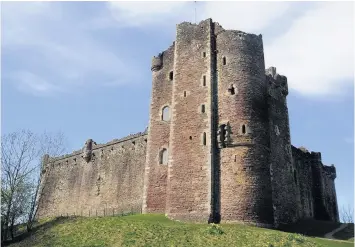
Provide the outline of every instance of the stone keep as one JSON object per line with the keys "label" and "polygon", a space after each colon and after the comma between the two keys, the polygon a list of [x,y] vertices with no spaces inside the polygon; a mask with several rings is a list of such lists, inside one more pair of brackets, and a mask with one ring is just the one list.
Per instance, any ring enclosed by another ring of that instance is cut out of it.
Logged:
{"label": "stone keep", "polygon": [[97,144],[89,138],[83,150],[57,158],[46,157],[42,173],[43,178],[39,212],[40,217],[82,212],[86,215],[103,208],[107,211],[141,208],[144,213],[164,213],[171,219],[199,222],[243,222],[268,227],[275,227],[282,223],[289,223],[304,218],[339,221],[334,180],[336,176],[335,166],[323,166],[320,153],[309,152],[303,148],[296,148],[291,145],[288,112],[286,97],[288,93],[287,77],[278,74],[274,67],[265,70],[262,36],[226,29],[208,19],[197,24],[185,23],[177,24],[176,41],[168,49],[152,59],[152,90],[148,131],[104,144]]}

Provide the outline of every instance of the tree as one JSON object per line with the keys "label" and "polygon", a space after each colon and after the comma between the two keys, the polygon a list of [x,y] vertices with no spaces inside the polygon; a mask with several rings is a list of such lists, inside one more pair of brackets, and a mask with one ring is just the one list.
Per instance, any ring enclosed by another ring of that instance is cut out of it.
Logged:
{"label": "tree", "polygon": [[32,182],[33,186],[33,192],[31,198],[30,205],[30,209],[28,213],[27,224],[27,231],[31,230],[37,213],[39,200],[44,188],[42,182],[42,178],[43,180],[42,174],[43,164],[49,160],[43,160],[51,156],[58,156],[64,153],[66,149],[64,143],[64,134],[60,133],[53,135],[45,133],[38,139],[40,140],[39,145],[39,155],[42,159],[37,163],[36,170],[37,175]]}
{"label": "tree", "polygon": [[345,205],[342,206],[340,212],[340,216],[341,222],[346,223],[354,223],[354,211],[353,207],[349,204],[345,206]]}
{"label": "tree", "polygon": [[39,190],[41,179],[40,173],[41,169],[41,158],[46,151],[50,154],[58,155],[65,150],[63,140],[64,142],[63,134],[60,133],[56,135],[45,133],[41,135],[37,135],[28,130],[20,131],[4,135],[1,141],[1,162],[2,168],[1,177],[2,181],[1,186],[1,213],[2,235],[2,240],[7,240],[9,236],[14,237],[14,225],[21,222],[26,222],[30,231],[37,211],[38,197],[40,194]]}

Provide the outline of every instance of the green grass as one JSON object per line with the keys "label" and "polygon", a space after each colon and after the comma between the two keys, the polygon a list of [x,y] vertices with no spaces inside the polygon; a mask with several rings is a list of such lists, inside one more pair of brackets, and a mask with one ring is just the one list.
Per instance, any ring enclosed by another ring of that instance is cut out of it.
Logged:
{"label": "green grass", "polygon": [[322,237],[327,233],[328,233],[337,228],[342,224],[340,223],[328,221],[321,221],[312,219],[309,219],[305,220],[299,221],[296,223],[284,226],[281,226],[280,229],[284,231],[297,233],[309,236]]}
{"label": "green grass", "polygon": [[216,225],[184,223],[169,220],[164,215],[131,215],[129,216],[87,218],[80,217],[72,218],[58,218],[40,222],[36,227],[31,234],[25,235],[15,243],[10,244],[11,247],[24,246],[70,246],[81,247],[131,246],[148,247],[191,246],[227,246],[231,247],[238,246],[242,247],[246,246],[255,247],[316,247],[321,246],[338,247],[353,246],[352,242],[342,242],[306,237],[302,235],[236,224],[226,224]]}

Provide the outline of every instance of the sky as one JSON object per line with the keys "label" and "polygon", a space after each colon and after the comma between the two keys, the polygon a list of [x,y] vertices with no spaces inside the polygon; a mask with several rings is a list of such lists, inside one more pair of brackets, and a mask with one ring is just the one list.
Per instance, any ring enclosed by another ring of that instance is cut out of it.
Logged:
{"label": "sky", "polygon": [[289,88],[288,102],[292,144],[297,147],[304,146],[311,151],[321,152],[324,165],[336,165],[337,172],[336,185],[339,207],[354,203],[354,26],[353,18],[354,7],[353,2],[135,2],[1,2],[1,127],[2,135],[22,129],[29,129],[36,133],[63,131],[66,138],[68,152],[81,149],[87,139],[91,138],[99,144],[144,130],[148,124],[151,84],[151,58],[169,47],[175,39],[176,24],[186,21],[193,22],[211,18],[227,29],[234,29],[263,35],[266,68],[275,65],[278,73],[287,76]]}

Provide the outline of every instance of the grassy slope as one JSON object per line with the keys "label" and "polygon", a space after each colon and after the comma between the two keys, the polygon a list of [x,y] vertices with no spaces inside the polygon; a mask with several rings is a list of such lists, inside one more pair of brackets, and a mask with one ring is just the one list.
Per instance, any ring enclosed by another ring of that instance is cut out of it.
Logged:
{"label": "grassy slope", "polygon": [[334,222],[328,221],[321,221],[310,219],[306,220],[303,220],[293,224],[279,227],[284,231],[297,233],[309,236],[323,237],[324,235],[341,226],[341,223]]}
{"label": "grassy slope", "polygon": [[338,232],[333,235],[334,238],[337,239],[342,239],[350,241],[354,241],[354,223],[350,223],[352,224],[348,224],[348,226],[341,231]]}
{"label": "grassy slope", "polygon": [[[67,219],[63,218],[58,218],[39,224],[32,234],[21,241],[11,244],[10,247],[23,246],[86,246],[84,247],[105,246],[165,246],[234,246],[249,246],[253,247],[264,246],[270,247],[287,246],[293,247],[302,246],[319,246],[340,247],[353,246],[353,243],[340,242],[315,238],[309,238],[297,234],[293,234],[272,230],[241,225],[235,224],[223,224],[215,228],[210,225],[204,224],[190,224],[177,222],[169,220],[162,215],[131,215],[133,216],[96,218],[82,218],[80,217]],[[223,233],[218,232],[221,227]]]}

